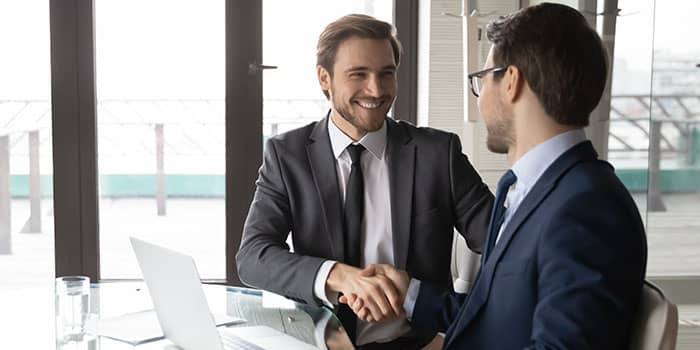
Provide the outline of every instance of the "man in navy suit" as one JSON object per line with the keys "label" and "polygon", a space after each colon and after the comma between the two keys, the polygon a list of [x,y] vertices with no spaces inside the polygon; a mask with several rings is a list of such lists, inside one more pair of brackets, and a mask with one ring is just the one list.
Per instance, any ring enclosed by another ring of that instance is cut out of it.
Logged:
{"label": "man in navy suit", "polygon": [[[444,347],[450,349],[627,349],[645,275],[647,249],[644,228],[633,200],[608,163],[599,159],[583,131],[604,90],[607,73],[606,55],[600,39],[579,12],[567,6],[546,3],[527,8],[492,22],[486,29],[486,36],[493,44],[483,70],[469,75],[488,133],[487,147],[494,152],[507,154],[511,167],[499,183],[480,272],[469,295],[451,293],[419,281],[387,265],[373,265],[362,271],[367,275],[383,274],[393,280],[405,298],[404,309],[414,328],[425,328],[445,333]],[[368,317],[362,299],[349,295],[341,300],[351,305],[361,318]]]}

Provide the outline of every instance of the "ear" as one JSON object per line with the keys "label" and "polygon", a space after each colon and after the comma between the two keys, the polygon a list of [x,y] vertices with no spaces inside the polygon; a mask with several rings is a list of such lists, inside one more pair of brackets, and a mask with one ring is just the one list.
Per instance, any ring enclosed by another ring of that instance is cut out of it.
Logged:
{"label": "ear", "polygon": [[324,68],[320,65],[318,65],[317,68],[317,75],[319,83],[323,91],[329,91],[331,86],[331,82],[330,73]]}
{"label": "ear", "polygon": [[518,99],[521,94],[524,87],[524,78],[521,72],[517,67],[512,65],[508,66],[505,74],[500,85],[505,89],[504,94],[510,102],[514,102]]}

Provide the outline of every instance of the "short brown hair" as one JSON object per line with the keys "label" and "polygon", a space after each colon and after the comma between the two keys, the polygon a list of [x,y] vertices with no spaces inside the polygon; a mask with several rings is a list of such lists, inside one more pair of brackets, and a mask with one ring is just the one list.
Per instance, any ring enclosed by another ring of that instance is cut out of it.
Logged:
{"label": "short brown hair", "polygon": [[[356,37],[368,39],[388,40],[391,45],[396,66],[399,65],[402,52],[402,46],[397,38],[395,28],[390,24],[386,22],[378,20],[371,16],[360,14],[352,14],[341,17],[327,26],[320,35],[317,44],[317,64],[327,70],[332,77],[335,60],[338,48],[344,41],[352,37]],[[324,94],[329,97],[328,92],[324,90]]]}
{"label": "short brown hair", "polygon": [[[607,55],[600,38],[581,13],[568,6],[549,3],[542,3],[499,18],[490,23],[486,29],[486,36],[493,44],[493,61],[496,66],[507,66],[512,65],[518,68],[548,114],[559,124],[584,127],[588,125],[590,114],[599,102],[605,87],[607,76]],[[499,75],[493,78],[500,79]]]}

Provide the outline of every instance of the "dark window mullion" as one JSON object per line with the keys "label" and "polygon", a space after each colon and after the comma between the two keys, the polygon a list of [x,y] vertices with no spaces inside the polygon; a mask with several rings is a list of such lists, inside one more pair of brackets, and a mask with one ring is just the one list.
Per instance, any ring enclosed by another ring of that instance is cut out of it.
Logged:
{"label": "dark window mullion", "polygon": [[94,44],[94,0],[50,0],[51,69],[54,184],[55,270],[57,276],[78,274],[88,276],[94,281],[99,280],[99,259],[96,118]]}
{"label": "dark window mullion", "polygon": [[241,285],[237,272],[235,257],[240,244],[243,225],[255,188],[255,182],[262,159],[262,71],[249,73],[249,64],[262,62],[262,1],[236,0],[226,0],[226,110],[225,114],[226,140],[226,275],[228,283],[232,285]]}
{"label": "dark window mullion", "polygon": [[395,119],[405,120],[415,124],[417,119],[417,81],[418,27],[418,0],[394,0],[394,22],[397,29],[398,37],[402,44],[404,52],[398,72],[398,95],[393,110],[393,115]]}

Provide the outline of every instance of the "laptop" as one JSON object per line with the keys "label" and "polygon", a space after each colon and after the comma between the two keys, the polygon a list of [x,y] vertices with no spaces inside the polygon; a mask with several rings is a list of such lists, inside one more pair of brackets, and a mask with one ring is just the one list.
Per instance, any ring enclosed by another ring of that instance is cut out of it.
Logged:
{"label": "laptop", "polygon": [[[166,338],[178,346],[187,350],[210,349],[217,350],[240,349],[252,349],[250,350],[287,348],[302,349],[318,349],[293,337],[266,326],[238,327],[218,330],[210,311],[201,284],[200,278],[193,259],[189,256],[130,236],[131,243],[150,294],[159,323]],[[172,293],[175,289],[179,293]]]}

